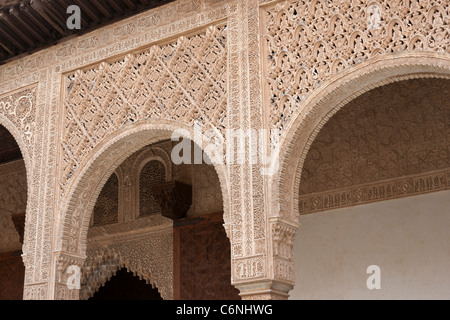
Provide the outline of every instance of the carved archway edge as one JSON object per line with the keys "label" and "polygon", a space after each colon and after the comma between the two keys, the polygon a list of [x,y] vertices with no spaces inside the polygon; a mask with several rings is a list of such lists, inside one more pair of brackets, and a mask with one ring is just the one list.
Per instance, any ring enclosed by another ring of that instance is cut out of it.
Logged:
{"label": "carved archway edge", "polygon": [[136,276],[141,280],[144,280],[154,288],[158,289],[161,296],[164,300],[169,300],[173,299],[173,293],[164,286],[159,284],[151,269],[147,268],[144,270],[132,259],[128,259],[121,254],[120,252],[113,248],[107,248],[105,249],[98,249],[89,254],[82,268],[81,288],[80,295],[80,300],[86,300],[90,298],[104,286],[120,269],[124,268],[129,272]]}
{"label": "carved archway edge", "polygon": [[272,199],[271,212],[273,216],[279,217],[298,225],[299,207],[299,192],[301,175],[304,162],[310,147],[320,130],[332,116],[351,101],[372,89],[397,82],[406,80],[424,78],[435,78],[450,79],[450,54],[431,52],[406,52],[397,54],[381,55],[342,72],[330,78],[312,93],[294,115],[283,134],[281,138],[280,159],[280,172],[272,177]]}
{"label": "carved archway edge", "polygon": [[[6,93],[0,94],[0,123],[13,137],[19,147],[24,162],[26,178],[27,192],[26,198],[25,235],[27,232],[33,213],[27,214],[32,210],[29,205],[31,196],[31,188],[33,180],[32,175],[32,164],[33,142],[35,135],[36,108],[38,87],[38,83],[34,83]],[[19,101],[23,98],[28,99],[30,104],[21,111],[17,110],[19,106]],[[24,241],[22,249],[23,254],[22,256],[24,264],[26,264],[25,256],[27,251],[27,243],[28,236],[24,236]],[[11,106],[7,100],[11,98],[18,93],[19,97]],[[7,101],[2,101],[4,99]]]}
{"label": "carved archway edge", "polygon": [[[189,132],[190,137],[194,137],[193,129],[180,122],[160,119],[158,120],[148,120],[125,127],[106,138],[105,142],[93,149],[89,158],[78,174],[72,178],[72,182],[65,201],[62,205],[61,223],[58,227],[58,238],[56,244],[56,252],[69,252],[85,259],[87,234],[91,215],[96,200],[108,178],[126,158],[147,145],[167,139],[173,131],[180,128]],[[218,175],[223,196],[225,226],[231,221],[228,189],[228,177],[224,166],[215,164],[215,168]]]}
{"label": "carved archway edge", "polygon": [[[25,142],[22,137],[26,134],[20,129],[6,116],[2,113],[0,113],[0,125],[4,126],[11,134],[14,138],[18,145],[23,157],[27,173],[27,177],[31,177],[31,156],[29,151]],[[29,186],[31,181],[27,179]],[[7,94],[10,95],[11,93]]]}

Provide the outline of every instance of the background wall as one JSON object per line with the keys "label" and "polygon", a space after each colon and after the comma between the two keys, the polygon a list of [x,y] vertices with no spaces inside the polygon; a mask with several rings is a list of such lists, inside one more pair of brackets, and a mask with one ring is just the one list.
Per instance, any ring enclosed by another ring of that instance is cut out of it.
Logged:
{"label": "background wall", "polygon": [[[294,252],[296,285],[290,293],[290,299],[450,299],[450,191],[442,191],[429,194],[350,207],[299,216],[301,225],[294,246]],[[381,269],[381,290],[369,290],[365,284],[370,275],[365,272],[369,265],[378,265]]]}
{"label": "background wall", "polygon": [[16,252],[0,252],[0,300],[22,300],[23,296],[23,288],[24,284],[25,268],[22,261],[21,252],[14,251]]}

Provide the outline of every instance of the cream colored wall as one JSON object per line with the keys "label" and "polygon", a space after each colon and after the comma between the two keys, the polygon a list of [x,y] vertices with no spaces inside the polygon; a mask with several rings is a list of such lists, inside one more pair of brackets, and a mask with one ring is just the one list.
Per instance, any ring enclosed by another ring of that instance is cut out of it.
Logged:
{"label": "cream colored wall", "polygon": [[[296,284],[289,299],[450,299],[450,190],[417,196],[392,200],[300,216],[301,225],[294,244],[294,253]],[[381,290],[369,290],[365,284],[370,275],[365,272],[369,265],[378,265],[381,270]]]}

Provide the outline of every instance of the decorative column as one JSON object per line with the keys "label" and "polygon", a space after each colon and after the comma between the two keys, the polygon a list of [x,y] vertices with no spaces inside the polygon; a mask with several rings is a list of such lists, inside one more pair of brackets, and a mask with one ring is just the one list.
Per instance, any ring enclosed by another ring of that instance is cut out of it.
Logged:
{"label": "decorative column", "polygon": [[[240,290],[241,299],[267,299],[266,289],[270,280],[270,268],[267,231],[267,194],[265,184],[265,178],[261,173],[262,166],[257,163],[252,163],[253,156],[252,143],[259,131],[264,128],[261,100],[259,29],[258,21],[259,9],[259,3],[255,0],[237,0],[230,7],[230,15],[228,21],[228,54],[229,58],[228,75],[229,90],[228,109],[228,129],[233,132],[233,136],[227,135],[227,144],[232,146],[236,150],[239,143],[230,139],[245,139],[245,153],[238,155],[244,159],[240,162],[235,158],[227,163],[230,176],[230,214],[225,221],[225,228],[231,243],[231,270],[232,284]],[[245,137],[239,136],[239,132],[243,133]]]}
{"label": "decorative column", "polygon": [[[298,225],[282,219],[278,212],[272,212],[272,208],[280,207],[271,204],[271,174],[267,163],[263,163],[260,157],[262,152],[273,149],[267,147],[273,134],[269,129],[267,117],[270,113],[269,106],[264,105],[263,99],[260,24],[260,0],[237,0],[235,11],[231,13],[229,19],[229,105],[228,118],[230,119],[229,128],[233,130],[242,130],[247,135],[244,164],[229,163],[230,180],[231,218],[225,225],[232,247],[232,284],[239,289],[241,298],[248,300],[260,300],[287,299],[294,284],[294,268],[292,249],[295,235]],[[268,152],[263,157],[277,157],[277,154]],[[258,141],[257,149],[250,141]],[[265,149],[261,148],[261,144],[266,144]],[[258,162],[254,163],[256,155]],[[261,140],[265,136],[267,141]]]}

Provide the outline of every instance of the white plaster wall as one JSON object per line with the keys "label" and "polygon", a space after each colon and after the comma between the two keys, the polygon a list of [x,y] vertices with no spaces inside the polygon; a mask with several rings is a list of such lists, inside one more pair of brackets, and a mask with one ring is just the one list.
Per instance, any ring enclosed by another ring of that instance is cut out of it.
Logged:
{"label": "white plaster wall", "polygon": [[[450,190],[428,194],[327,211],[300,216],[301,225],[294,246],[294,252],[296,285],[290,293],[293,299],[450,299]],[[368,265],[378,265],[381,269],[381,290],[369,290],[365,284],[369,276],[366,272]]]}

